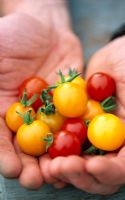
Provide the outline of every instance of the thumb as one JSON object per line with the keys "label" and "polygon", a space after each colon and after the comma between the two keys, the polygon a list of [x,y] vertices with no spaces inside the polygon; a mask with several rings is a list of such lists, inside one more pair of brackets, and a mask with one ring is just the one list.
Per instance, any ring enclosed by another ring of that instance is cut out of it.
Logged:
{"label": "thumb", "polygon": [[[116,113],[124,122],[125,120],[125,68],[124,70],[125,62],[125,49],[123,44],[125,43],[125,39],[124,37],[120,37],[122,38],[119,38],[110,43],[95,54],[91,59],[88,65],[88,67],[86,72],[86,76],[87,80],[93,73],[99,72],[103,72],[109,75],[115,80],[116,84],[116,95],[118,107],[117,108]],[[120,52],[119,50],[120,48]]]}
{"label": "thumb", "polygon": [[107,60],[109,50],[108,49],[107,45],[105,48],[103,48],[93,55],[88,64],[86,71],[86,76],[87,80],[93,73],[100,72],[102,72],[110,74],[110,70],[111,70],[109,66],[110,65],[109,60],[108,58]]}
{"label": "thumb", "polygon": [[87,68],[86,75],[87,79],[90,76],[94,73],[98,72],[102,72],[106,73],[110,75],[115,79],[113,80],[119,81],[123,80],[125,76],[125,72],[124,68],[125,64],[125,49],[124,45],[125,41],[125,37],[121,37],[111,42],[101,49],[94,54],[90,60],[90,61]]}

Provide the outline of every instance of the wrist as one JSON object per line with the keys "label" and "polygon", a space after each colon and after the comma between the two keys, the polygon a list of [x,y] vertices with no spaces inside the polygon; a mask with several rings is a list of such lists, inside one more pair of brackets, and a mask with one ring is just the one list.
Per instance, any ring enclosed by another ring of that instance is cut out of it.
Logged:
{"label": "wrist", "polygon": [[[60,30],[71,29],[71,22],[68,10],[68,6],[66,2],[66,0],[36,0],[38,1],[32,0],[16,0],[16,1],[15,5],[11,0],[10,2],[10,6],[7,2],[9,0],[4,0],[6,5],[11,8],[11,12],[21,12],[25,13],[34,17],[43,23],[47,23],[45,24],[49,26],[54,26],[56,30]],[[7,10],[8,12],[8,9],[4,9]],[[13,3],[13,7],[12,4],[12,2]],[[5,5],[4,7],[6,7]]]}

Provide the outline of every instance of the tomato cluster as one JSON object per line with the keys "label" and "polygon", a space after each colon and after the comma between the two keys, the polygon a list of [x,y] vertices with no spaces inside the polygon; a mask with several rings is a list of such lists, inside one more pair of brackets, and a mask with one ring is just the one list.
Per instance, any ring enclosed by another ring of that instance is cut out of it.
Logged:
{"label": "tomato cluster", "polygon": [[[116,99],[115,95],[116,91],[115,81],[112,77],[104,73],[99,72],[94,74],[86,81],[81,77],[79,75],[76,70],[69,70],[69,74],[65,77],[60,70],[59,73],[60,79],[55,84],[51,86],[44,80],[39,77],[31,77],[24,81],[19,88],[19,93],[20,101],[10,106],[6,113],[6,122],[11,131],[15,132],[18,144],[22,151],[27,154],[34,156],[39,156],[47,152],[49,153],[50,157],[54,158],[58,156],[80,155],[83,153],[93,153],[101,151],[113,151],[119,148],[123,145],[125,138],[125,130],[124,125],[118,117],[111,113],[117,108]],[[86,148],[89,139],[90,147],[86,149]]]}

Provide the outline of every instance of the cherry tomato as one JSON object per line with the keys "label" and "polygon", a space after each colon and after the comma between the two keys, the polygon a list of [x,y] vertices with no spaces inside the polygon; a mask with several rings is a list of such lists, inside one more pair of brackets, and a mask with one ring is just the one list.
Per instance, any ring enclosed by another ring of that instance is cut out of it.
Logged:
{"label": "cherry tomato", "polygon": [[113,151],[121,147],[125,140],[125,129],[124,125],[120,119],[116,116],[112,114],[106,113],[102,113],[104,114],[100,114],[93,118],[93,119],[90,123],[88,127],[88,138],[91,143],[96,147],[102,150],[109,151]]}
{"label": "cherry tomato", "polygon": [[79,77],[77,77],[71,82],[74,83],[80,86],[85,90],[86,90],[86,82],[83,78]]}
{"label": "cherry tomato", "polygon": [[23,93],[26,88],[27,95],[27,99],[30,99],[34,94],[38,94],[39,95],[37,100],[32,104],[32,106],[35,110],[35,111],[39,110],[37,109],[43,105],[43,104],[40,99],[40,95],[42,90],[47,88],[48,87],[48,83],[46,81],[39,77],[31,77],[27,79],[21,84],[21,86],[19,88],[19,96],[22,98]]}
{"label": "cherry tomato", "polygon": [[102,101],[108,97],[113,95],[114,94],[116,89],[115,82],[113,78],[107,74],[99,72],[100,73],[96,73],[91,76],[90,77],[87,82],[87,92],[90,97],[91,98],[98,101]]}
{"label": "cherry tomato", "polygon": [[23,114],[28,110],[30,109],[32,110],[31,115],[31,116],[35,116],[35,112],[33,108],[26,106],[26,107],[21,104],[20,102],[15,102],[17,103],[12,104],[9,108],[6,113],[6,121],[7,125],[10,129],[11,131],[16,132],[23,123],[23,119],[16,113],[19,112]]}
{"label": "cherry tomato", "polygon": [[83,115],[83,119],[86,120],[90,120],[90,121],[98,114],[105,113],[102,108],[99,102],[95,101],[96,100],[89,99],[87,105],[85,112]]}
{"label": "cherry tomato", "polygon": [[60,156],[78,155],[80,155],[81,151],[81,144],[79,140],[76,135],[72,133],[64,130],[63,130],[59,132],[54,135],[54,141],[51,147],[49,147],[48,151],[51,158],[54,158]]}
{"label": "cherry tomato", "polygon": [[60,114],[66,117],[72,118],[73,117],[77,117],[82,116],[86,108],[87,102],[87,95],[84,89],[76,84],[75,84],[71,82],[67,82],[69,83],[64,83],[60,85],[54,90],[53,97],[53,101],[55,106]]}
{"label": "cherry tomato", "polygon": [[44,122],[48,125],[53,133],[54,133],[60,130],[64,122],[65,118],[56,111],[55,112],[54,114],[46,115],[45,113],[38,111],[37,114],[36,118],[39,120],[43,121]]}
{"label": "cherry tomato", "polygon": [[63,126],[62,125],[62,129],[73,133],[78,137],[82,145],[83,144],[84,144],[87,138],[87,129],[85,124],[82,119],[78,118],[73,118],[71,119],[66,119]]}
{"label": "cherry tomato", "polygon": [[44,140],[47,136],[50,131],[49,127],[43,122],[38,120],[35,120],[35,121],[28,125],[26,124],[24,124],[18,129],[17,136],[16,136],[18,144],[20,148],[23,152],[32,156],[39,156],[45,153],[46,151],[46,142]]}

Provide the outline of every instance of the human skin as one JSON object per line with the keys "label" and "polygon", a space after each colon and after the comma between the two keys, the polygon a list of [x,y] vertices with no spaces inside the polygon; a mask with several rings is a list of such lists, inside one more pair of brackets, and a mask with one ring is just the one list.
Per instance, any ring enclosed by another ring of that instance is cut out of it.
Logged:
{"label": "human skin", "polygon": [[[39,159],[27,155],[21,152],[13,135],[7,127],[4,119],[7,108],[14,102],[18,100],[18,88],[22,81],[31,76],[40,76],[46,79],[50,83],[55,82],[58,70],[61,69],[65,74],[67,71],[69,66],[75,67],[82,72],[83,64],[82,52],[79,40],[74,34],[71,29],[69,17],[63,1],[59,5],[54,1],[54,6],[46,5],[44,0],[39,0],[34,6],[34,2],[33,0],[29,7],[29,2],[24,0],[21,5],[18,1],[11,1],[12,5],[8,5],[10,1],[2,1],[3,5],[3,10],[4,16],[0,18],[0,140],[0,173],[4,176],[10,178],[18,177],[20,184],[26,188],[35,189],[39,188],[43,183],[45,181],[41,169],[41,164],[39,163]],[[42,12],[42,8],[44,7],[44,17],[38,14],[40,6],[41,4],[41,14]],[[54,182],[63,185],[65,184],[56,179],[53,179]],[[60,23],[55,20],[60,18],[62,19]],[[64,9],[62,13],[58,11]],[[55,19],[55,14],[58,9],[57,14]],[[35,14],[33,11],[35,6]],[[51,16],[47,13],[51,12]],[[64,17],[65,20],[63,21],[63,15]],[[44,6],[42,6],[42,5],[44,1]]]}
{"label": "human skin", "polygon": [[[42,169],[45,165],[48,170],[50,175],[49,182],[53,176],[54,177],[71,184],[80,189],[86,191],[90,193],[100,194],[104,195],[111,194],[115,192],[119,189],[121,185],[125,184],[125,147],[123,147],[118,153],[114,153],[103,156],[89,156],[85,157],[71,156],[67,158],[65,157],[59,157],[51,160],[48,155],[41,157]],[[118,106],[117,110],[115,114],[120,117],[123,122],[125,122],[125,44],[125,37],[120,37],[107,45],[99,51],[91,58],[89,63],[87,69],[86,75],[87,79],[95,72],[103,72],[108,74],[112,76],[116,83],[116,94]],[[46,177],[47,173],[43,173],[43,176]],[[49,163],[49,166],[46,164]]]}

